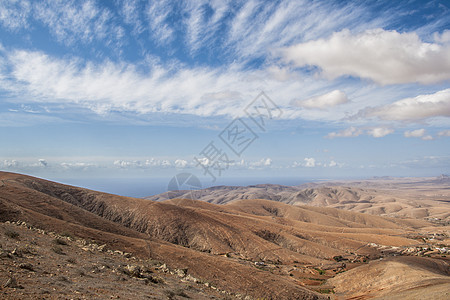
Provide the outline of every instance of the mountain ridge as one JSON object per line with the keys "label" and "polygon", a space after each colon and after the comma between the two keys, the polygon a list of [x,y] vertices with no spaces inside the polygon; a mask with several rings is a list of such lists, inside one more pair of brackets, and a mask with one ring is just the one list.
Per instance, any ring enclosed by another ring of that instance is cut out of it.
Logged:
{"label": "mountain ridge", "polygon": [[[300,205],[292,205],[276,201],[259,199],[237,199],[221,205],[189,199],[172,199],[164,201],[156,201],[118,196],[70,186],[18,174],[0,172],[0,222],[23,220],[29,224],[57,232],[68,232],[80,238],[92,239],[112,250],[126,251],[139,258],[159,260],[174,269],[187,269],[189,274],[233,295],[246,295],[254,298],[285,299],[328,299],[326,295],[320,294],[336,288],[336,292],[343,293],[341,280],[325,282],[348,270],[356,270],[379,258],[399,256],[424,253],[424,240],[437,249],[439,241],[434,241],[428,236],[428,232],[442,233],[444,244],[449,231],[425,220],[391,218],[327,207]],[[442,259],[436,251],[432,259],[442,263]],[[431,279],[433,274],[418,270]],[[356,279],[361,272],[355,271]],[[414,284],[423,284],[413,280]]]}

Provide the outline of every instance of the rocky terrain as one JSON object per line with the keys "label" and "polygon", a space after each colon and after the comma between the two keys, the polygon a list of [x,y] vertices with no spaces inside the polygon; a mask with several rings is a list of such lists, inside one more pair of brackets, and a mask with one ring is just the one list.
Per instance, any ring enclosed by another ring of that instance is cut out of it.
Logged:
{"label": "rocky terrain", "polygon": [[[449,270],[449,226],[423,218],[393,218],[329,207],[283,203],[279,201],[256,199],[237,199],[220,204],[184,199],[157,201],[123,197],[60,184],[19,174],[0,173],[0,219],[3,232],[0,236],[2,277],[2,298],[75,298],[103,297],[173,299],[191,298],[284,299],[311,299],[383,297],[390,294],[423,296],[432,290],[437,299],[447,299],[450,285]],[[48,288],[48,283],[57,282],[57,287]],[[397,269],[400,280],[394,283]]]}
{"label": "rocky terrain", "polygon": [[186,274],[186,270],[169,270],[166,265],[154,260],[136,258],[129,253],[107,249],[105,244],[99,245],[84,239],[74,238],[68,233],[61,235],[34,227],[22,221],[14,222],[7,222],[0,224],[1,244],[0,250],[1,260],[0,270],[1,298],[26,299],[34,298],[91,299],[181,299],[191,298],[200,299],[214,299],[226,297],[225,293],[211,287],[193,277]]}

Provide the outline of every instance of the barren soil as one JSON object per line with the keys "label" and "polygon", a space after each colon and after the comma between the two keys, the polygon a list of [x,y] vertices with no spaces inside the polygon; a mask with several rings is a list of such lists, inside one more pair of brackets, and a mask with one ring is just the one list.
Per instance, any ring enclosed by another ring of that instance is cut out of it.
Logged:
{"label": "barren soil", "polygon": [[[422,217],[401,216],[392,217],[356,212],[351,209],[298,203],[294,205],[271,200],[237,198],[222,205],[184,199],[157,201],[123,197],[60,184],[19,174],[0,173],[0,219],[3,232],[0,238],[2,249],[1,261],[4,298],[42,297],[75,297],[82,298],[119,296],[123,298],[149,297],[158,298],[202,298],[295,299],[360,298],[408,295],[416,299],[431,293],[444,297],[450,287],[448,266],[449,232],[446,223]],[[347,192],[332,194],[342,205],[351,193],[355,203],[361,201],[363,192],[354,193],[357,187],[349,187]],[[45,287],[52,279],[58,284],[54,289]],[[19,236],[10,233],[15,228]],[[67,244],[58,244],[61,238]],[[31,269],[21,264],[31,264]]]}

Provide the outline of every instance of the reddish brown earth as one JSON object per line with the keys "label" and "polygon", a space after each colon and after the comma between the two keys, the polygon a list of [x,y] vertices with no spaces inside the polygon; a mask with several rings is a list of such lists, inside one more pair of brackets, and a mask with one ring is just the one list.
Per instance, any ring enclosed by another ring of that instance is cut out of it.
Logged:
{"label": "reddish brown earth", "polygon": [[[128,278],[124,285],[130,284],[125,290],[134,291],[134,284],[142,284],[143,295],[152,289],[156,289],[154,297],[183,297],[179,295],[172,295],[170,291],[183,292],[195,299],[200,297],[286,299],[325,299],[329,297],[354,295],[338,279],[347,274],[353,274],[349,280],[359,281],[360,275],[367,273],[367,267],[382,257],[395,260],[401,257],[414,255],[415,259],[424,260],[421,256],[428,255],[448,268],[446,258],[440,253],[427,254],[424,245],[439,247],[448,242],[448,226],[442,226],[419,219],[390,218],[331,208],[292,205],[268,200],[236,200],[220,205],[199,201],[176,199],[159,202],[118,196],[60,184],[23,175],[0,172],[0,222],[23,220],[30,226],[59,234],[65,233],[77,239],[93,241],[94,245],[105,245],[104,249],[128,252],[141,266],[159,276],[167,276],[167,286],[157,283],[141,283],[145,278]],[[40,286],[45,283],[43,270],[34,272],[33,276],[42,280],[29,280],[25,271],[18,269],[19,258],[1,257],[2,269],[10,269],[23,289],[4,287],[1,291],[5,297],[14,298],[27,290],[37,298]],[[70,244],[67,250],[75,256],[81,255],[77,262],[80,266],[99,265],[108,257],[113,272],[99,272],[96,277],[113,287],[117,272],[127,261],[108,252],[94,251],[91,258],[79,254],[86,252]],[[30,243],[30,239],[43,239],[35,248],[39,255],[33,258],[35,264],[46,257],[60,257],[49,252],[50,240],[32,228],[29,233],[19,232],[20,242],[1,234],[1,244],[9,255],[14,243]],[[78,290],[77,297],[89,297],[91,290],[83,289],[87,282],[77,278],[67,267],[61,267],[69,282],[78,282],[66,292]],[[188,269],[180,278],[159,272],[153,264],[145,264],[149,260],[167,264],[168,270]],[[360,289],[370,297],[384,294]],[[186,276],[202,283],[189,282],[190,288],[185,284]],[[110,291],[106,295],[114,295],[114,289],[103,289]],[[448,287],[448,280],[438,283]],[[4,224],[4,229],[16,225]],[[437,234],[438,240],[428,235]],[[58,294],[49,290],[51,297]],[[383,291],[387,291],[391,288],[385,285]],[[395,286],[397,292],[402,286]],[[422,273],[428,278],[430,273]]]}
{"label": "reddish brown earth", "polygon": [[16,223],[0,224],[1,248],[0,280],[2,287],[0,294],[2,299],[102,299],[183,299],[187,298],[202,299],[216,299],[228,296],[224,293],[210,288],[203,284],[198,284],[186,277],[182,278],[176,274],[172,274],[158,261],[136,258],[128,254],[116,253],[107,250],[100,245],[92,244],[85,240],[43,231],[20,222],[20,226]]}

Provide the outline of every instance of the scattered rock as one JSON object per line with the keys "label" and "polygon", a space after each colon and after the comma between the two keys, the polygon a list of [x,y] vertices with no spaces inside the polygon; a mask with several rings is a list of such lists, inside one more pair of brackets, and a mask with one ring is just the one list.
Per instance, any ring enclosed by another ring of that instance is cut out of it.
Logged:
{"label": "scattered rock", "polygon": [[161,265],[161,266],[156,269],[158,269],[166,273],[169,272],[169,269],[166,264],[165,264]]}
{"label": "scattered rock", "polygon": [[175,269],[175,271],[174,271],[176,275],[178,275],[180,277],[185,277],[187,274],[188,269]]}
{"label": "scattered rock", "polygon": [[11,253],[13,255],[18,257],[22,257],[22,255],[21,251],[16,248],[15,247]]}
{"label": "scattered rock", "polygon": [[34,271],[34,268],[32,264],[30,263],[21,263],[20,265],[19,263],[19,268],[24,269],[31,271]]}
{"label": "scattered rock", "polygon": [[126,270],[128,275],[134,277],[138,277],[138,278],[142,277],[141,274],[141,270],[139,266],[129,265],[127,265],[125,269]]}
{"label": "scattered rock", "polygon": [[189,274],[186,276],[185,276],[183,280],[190,281],[195,283],[199,283],[200,281],[200,280]]}
{"label": "scattered rock", "polygon": [[23,289],[24,287],[18,284],[17,283],[16,279],[14,277],[10,277],[5,283],[3,286],[5,288],[12,288]]}

